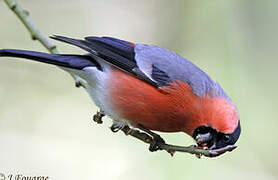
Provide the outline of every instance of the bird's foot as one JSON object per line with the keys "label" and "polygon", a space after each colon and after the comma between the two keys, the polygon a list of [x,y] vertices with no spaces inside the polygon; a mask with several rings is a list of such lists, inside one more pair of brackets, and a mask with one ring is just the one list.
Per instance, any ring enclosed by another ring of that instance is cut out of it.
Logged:
{"label": "bird's foot", "polygon": [[82,87],[80,86],[84,87],[80,81],[76,81],[75,83],[75,87],[80,88],[78,87]]}
{"label": "bird's foot", "polygon": [[154,135],[151,142],[150,143],[149,150],[152,152],[159,150],[162,150],[160,146],[160,145],[165,144],[165,140],[160,136],[156,134],[157,135]]}
{"label": "bird's foot", "polygon": [[114,121],[111,127],[110,126],[111,131],[115,133],[118,132],[118,131],[123,129],[126,125],[121,123],[117,122]]}
{"label": "bird's foot", "polygon": [[119,131],[120,129],[121,131],[121,127],[118,126],[114,124],[112,124],[112,126],[110,128],[113,133],[115,133]]}
{"label": "bird's foot", "polygon": [[97,124],[102,124],[103,123],[102,119],[105,115],[103,111],[99,110],[101,111],[97,111],[97,112],[93,117],[94,122],[99,123]]}
{"label": "bird's foot", "polygon": [[79,88],[81,86],[81,82],[80,81],[76,81],[75,83],[75,87]]}
{"label": "bird's foot", "polygon": [[164,138],[163,140],[161,137],[161,136],[146,128],[143,125],[139,124],[138,123],[137,128],[152,136],[152,141],[150,143],[149,150],[152,152],[159,150],[161,150],[160,145],[165,144]]}

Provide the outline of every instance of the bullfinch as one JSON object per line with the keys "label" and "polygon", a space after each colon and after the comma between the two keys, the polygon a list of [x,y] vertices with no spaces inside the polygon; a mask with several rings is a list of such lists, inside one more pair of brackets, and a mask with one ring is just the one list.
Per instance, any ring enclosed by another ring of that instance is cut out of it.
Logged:
{"label": "bullfinch", "polygon": [[155,46],[143,44],[137,44],[122,40],[110,37],[86,37],[83,39],[76,39],[59,36],[54,36],[50,38],[76,46],[88,52],[84,55],[68,54],[51,54],[31,51],[10,49],[4,49],[0,50],[0,56],[14,57],[23,58],[40,62],[56,65],[69,72],[79,79],[77,84],[84,87],[96,105],[100,108],[102,113],[111,117],[113,120],[112,130],[120,129],[127,125],[138,128],[151,134],[156,141],[164,142],[162,138],[152,131],[171,132],[184,132],[195,139],[199,147],[204,147],[210,149],[216,149],[235,144],[241,134],[241,129],[238,110],[235,105],[217,82],[213,81],[208,75],[195,65],[183,57],[169,50]]}

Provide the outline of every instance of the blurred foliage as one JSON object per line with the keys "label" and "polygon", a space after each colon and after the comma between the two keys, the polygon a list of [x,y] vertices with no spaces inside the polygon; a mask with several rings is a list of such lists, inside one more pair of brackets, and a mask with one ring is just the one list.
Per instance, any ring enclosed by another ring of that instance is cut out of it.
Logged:
{"label": "blurred foliage", "polygon": [[[74,88],[74,82],[69,75],[56,67],[17,59],[1,58],[0,69],[0,142],[2,142],[0,152],[0,173],[20,173],[30,175],[48,175],[52,179],[174,179],[247,179],[278,179],[278,159],[275,154],[278,145],[274,142],[276,137],[278,96],[277,73],[278,42],[277,37],[278,26],[277,19],[278,2],[273,0],[260,1],[256,0],[213,1],[153,0],[130,1],[126,0],[104,0],[100,1],[84,0],[77,1],[73,0],[19,0],[22,6],[30,11],[31,17],[42,32],[48,35],[56,34],[79,38],[90,35],[104,36],[113,36],[135,42],[153,44],[173,50],[186,57],[207,72],[212,78],[220,83],[237,105],[241,115],[242,135],[238,143],[238,149],[215,159],[198,159],[191,155],[178,153],[172,158],[166,152],[149,153],[145,144],[119,133],[114,135],[108,128],[112,122],[107,117],[103,126],[92,124],[92,115],[97,110],[83,89]],[[29,35],[24,27],[2,1],[0,5],[0,48],[15,48],[42,51],[46,50],[37,42],[31,41]],[[192,144],[192,139],[181,133],[167,134],[162,134],[169,142],[184,145]],[[81,53],[84,51],[58,42],[59,51],[66,53]]]}

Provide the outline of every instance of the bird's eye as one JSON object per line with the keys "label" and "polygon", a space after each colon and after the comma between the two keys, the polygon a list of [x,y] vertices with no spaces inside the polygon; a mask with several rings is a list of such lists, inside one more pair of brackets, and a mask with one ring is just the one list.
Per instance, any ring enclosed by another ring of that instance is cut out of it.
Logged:
{"label": "bird's eye", "polygon": [[230,138],[230,136],[229,135],[225,135],[224,134],[223,139],[225,142],[229,142]]}

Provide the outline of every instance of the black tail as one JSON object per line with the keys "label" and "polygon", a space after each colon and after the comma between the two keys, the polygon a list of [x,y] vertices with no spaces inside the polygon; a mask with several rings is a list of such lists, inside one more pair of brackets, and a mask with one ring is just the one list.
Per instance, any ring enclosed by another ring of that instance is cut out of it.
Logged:
{"label": "black tail", "polygon": [[7,49],[3,49],[1,50],[0,51],[0,57],[12,57],[23,58],[49,64],[57,65],[63,67],[81,70],[86,67],[99,67],[98,63],[90,56],[88,55],[80,55],[60,54],[51,54],[39,52],[30,51],[24,50]]}

